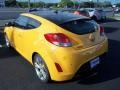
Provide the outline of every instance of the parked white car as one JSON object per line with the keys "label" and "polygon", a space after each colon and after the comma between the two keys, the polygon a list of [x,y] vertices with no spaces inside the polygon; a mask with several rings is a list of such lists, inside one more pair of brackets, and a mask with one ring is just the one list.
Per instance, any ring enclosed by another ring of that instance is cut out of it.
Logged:
{"label": "parked white car", "polygon": [[106,15],[105,11],[101,10],[103,9],[90,8],[85,8],[89,13],[89,15],[92,19],[97,20],[102,20],[106,19]]}

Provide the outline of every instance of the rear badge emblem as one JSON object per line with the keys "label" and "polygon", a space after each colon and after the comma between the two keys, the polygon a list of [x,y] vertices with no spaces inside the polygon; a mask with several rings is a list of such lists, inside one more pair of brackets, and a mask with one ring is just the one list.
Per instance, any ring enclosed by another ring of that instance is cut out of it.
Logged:
{"label": "rear badge emblem", "polygon": [[95,41],[95,35],[94,34],[90,34],[89,37],[90,42],[91,41]]}

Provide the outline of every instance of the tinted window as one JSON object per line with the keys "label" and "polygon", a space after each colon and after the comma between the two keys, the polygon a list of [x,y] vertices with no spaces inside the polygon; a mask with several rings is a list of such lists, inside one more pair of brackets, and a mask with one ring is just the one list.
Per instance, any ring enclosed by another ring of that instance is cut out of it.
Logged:
{"label": "tinted window", "polygon": [[15,21],[15,26],[21,28],[26,28],[27,24],[29,19],[28,18],[24,16],[22,16],[18,17]]}
{"label": "tinted window", "polygon": [[90,20],[88,21],[89,20],[85,21],[87,20],[80,21],[82,20],[75,20],[77,21],[73,21],[62,24],[60,26],[65,29],[73,33],[81,35],[81,34],[85,34],[93,32],[97,29],[97,25],[94,21]]}
{"label": "tinted window", "polygon": [[28,29],[32,29],[36,28],[40,26],[40,23],[37,21],[31,18],[29,18],[29,23],[28,21],[27,27]]}

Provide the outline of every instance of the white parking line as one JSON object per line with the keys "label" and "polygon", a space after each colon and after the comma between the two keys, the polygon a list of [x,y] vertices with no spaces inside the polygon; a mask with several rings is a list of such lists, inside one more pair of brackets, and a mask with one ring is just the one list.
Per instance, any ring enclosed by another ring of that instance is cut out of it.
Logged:
{"label": "white parking line", "polygon": [[1,45],[0,43],[0,48],[5,47],[7,46],[5,45]]}
{"label": "white parking line", "polygon": [[0,45],[1,48],[3,46],[1,45]]}

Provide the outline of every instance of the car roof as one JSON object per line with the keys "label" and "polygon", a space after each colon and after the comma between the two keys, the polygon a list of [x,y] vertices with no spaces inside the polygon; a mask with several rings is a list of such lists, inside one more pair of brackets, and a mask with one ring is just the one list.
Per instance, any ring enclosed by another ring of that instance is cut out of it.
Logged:
{"label": "car roof", "polygon": [[39,11],[31,12],[30,13],[44,18],[52,22],[57,24],[61,24],[71,21],[80,19],[84,20],[82,19],[90,19],[88,17],[77,15],[75,15],[71,13],[67,12],[63,12],[52,10],[49,11],[47,10],[43,11]]}

